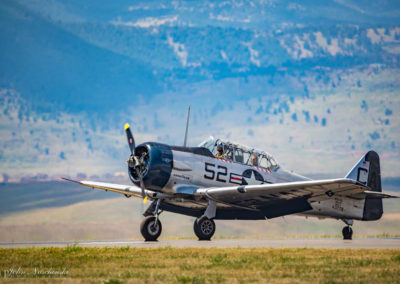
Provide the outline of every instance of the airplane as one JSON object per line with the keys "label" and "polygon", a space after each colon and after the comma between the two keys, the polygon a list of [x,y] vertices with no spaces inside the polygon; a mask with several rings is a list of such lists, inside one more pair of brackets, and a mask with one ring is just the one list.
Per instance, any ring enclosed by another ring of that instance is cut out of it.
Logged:
{"label": "airplane", "polygon": [[184,146],[173,146],[156,142],[146,142],[136,146],[129,124],[124,125],[130,151],[128,161],[128,175],[134,185],[125,185],[84,180],[80,181],[63,178],[68,181],[76,182],[84,186],[119,193],[129,197],[133,196],[143,198],[143,202],[152,201],[143,214],[145,218],[141,221],[140,230],[145,241],[157,241],[162,231],[162,225],[159,216],[164,211],[195,217],[194,232],[199,240],[210,240],[215,233],[216,227],[214,220],[264,220],[293,214],[309,217],[341,219],[346,225],[342,230],[343,240],[351,240],[353,233],[352,226],[354,221],[372,221],[379,220],[383,213],[382,198],[399,198],[382,191],[379,155],[374,151],[367,152],[353,167],[344,178],[313,180],[285,169],[267,152],[218,138],[210,137],[196,147],[186,147],[190,110],[189,105],[186,127]]}

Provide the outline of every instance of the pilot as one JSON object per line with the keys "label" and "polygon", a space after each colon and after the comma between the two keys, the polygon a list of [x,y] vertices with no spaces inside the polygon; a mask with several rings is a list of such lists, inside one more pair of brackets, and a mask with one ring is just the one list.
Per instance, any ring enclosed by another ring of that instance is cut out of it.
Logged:
{"label": "pilot", "polygon": [[216,158],[224,159],[225,157],[223,150],[223,144],[221,143],[220,142],[217,146],[217,152],[215,156],[216,156]]}
{"label": "pilot", "polygon": [[254,166],[258,166],[258,158],[256,154],[254,153],[252,153],[251,158],[253,167]]}

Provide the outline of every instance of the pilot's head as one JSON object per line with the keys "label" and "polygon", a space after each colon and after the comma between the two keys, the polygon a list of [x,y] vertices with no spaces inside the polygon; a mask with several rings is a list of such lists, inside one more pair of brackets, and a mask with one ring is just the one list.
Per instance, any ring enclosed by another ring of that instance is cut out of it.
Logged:
{"label": "pilot's head", "polygon": [[255,167],[256,166],[258,165],[258,159],[256,154],[254,153],[251,155],[252,163]]}
{"label": "pilot's head", "polygon": [[222,153],[223,151],[223,147],[222,143],[218,143],[217,148],[218,152]]}

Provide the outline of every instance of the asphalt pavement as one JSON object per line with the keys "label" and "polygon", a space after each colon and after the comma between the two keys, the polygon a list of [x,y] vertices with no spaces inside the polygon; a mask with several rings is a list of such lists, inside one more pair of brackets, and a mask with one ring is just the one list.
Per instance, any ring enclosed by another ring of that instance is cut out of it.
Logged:
{"label": "asphalt pavement", "polygon": [[176,247],[175,248],[195,247],[202,248],[234,248],[238,247],[247,248],[256,248],[260,247],[271,248],[318,248],[341,249],[400,249],[400,238],[368,238],[348,240],[323,238],[319,239],[245,239],[214,239],[210,241],[200,241],[192,239],[166,240],[162,240],[155,242],[146,242],[142,240],[105,241],[89,241],[67,242],[38,242],[16,243],[0,243],[1,248],[51,247],[64,247],[71,246],[75,244],[82,247],[122,247],[143,248]]}

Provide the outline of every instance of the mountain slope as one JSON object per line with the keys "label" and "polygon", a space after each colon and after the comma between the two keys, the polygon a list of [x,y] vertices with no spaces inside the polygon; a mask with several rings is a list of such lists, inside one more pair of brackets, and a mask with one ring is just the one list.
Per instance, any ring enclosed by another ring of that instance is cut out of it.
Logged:
{"label": "mountain slope", "polygon": [[[57,24],[37,15],[12,1],[3,1],[0,5],[0,36],[3,40],[0,55],[0,84],[6,87],[12,87],[21,93],[37,109],[48,112],[63,110],[74,112],[85,110],[94,113],[100,110],[104,111],[104,106],[115,109],[124,107],[127,102],[134,102],[138,94],[150,95],[161,90],[151,70],[142,62],[103,49],[88,43],[61,28]],[[117,94],[119,99],[114,99]]]}
{"label": "mountain slope", "polygon": [[138,142],[153,140],[174,144],[182,144],[187,104],[193,104],[189,141],[194,146],[210,135],[234,140],[271,152],[285,167],[308,174],[344,175],[344,168],[372,148],[382,156],[382,175],[400,177],[400,150],[399,143],[400,123],[399,100],[400,80],[400,8],[396,2],[380,1],[286,1],[200,1],[122,1],[112,2],[106,1],[10,0],[0,2],[0,159],[0,172],[16,181],[25,178],[41,177],[46,180],[61,175],[111,176],[126,173],[125,159],[128,153],[122,126],[130,121]]}

